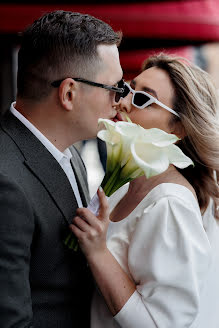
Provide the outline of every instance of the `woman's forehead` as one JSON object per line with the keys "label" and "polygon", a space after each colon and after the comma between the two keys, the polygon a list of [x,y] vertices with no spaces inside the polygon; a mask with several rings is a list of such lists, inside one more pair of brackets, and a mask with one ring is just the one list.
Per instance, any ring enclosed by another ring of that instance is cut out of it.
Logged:
{"label": "woman's forehead", "polygon": [[155,91],[157,95],[159,100],[161,101],[165,99],[166,101],[171,102],[174,94],[174,89],[170,78],[168,74],[165,70],[156,67],[152,67],[146,70],[145,70],[136,77],[133,81],[135,85],[135,89],[136,88],[143,91],[149,88]]}

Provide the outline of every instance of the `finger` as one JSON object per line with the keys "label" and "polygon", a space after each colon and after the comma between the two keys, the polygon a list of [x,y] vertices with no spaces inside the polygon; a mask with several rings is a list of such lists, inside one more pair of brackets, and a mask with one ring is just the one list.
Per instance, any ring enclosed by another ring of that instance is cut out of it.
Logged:
{"label": "finger", "polygon": [[105,219],[109,219],[109,208],[107,199],[104,192],[102,188],[99,188],[97,192],[98,194],[100,204],[98,218],[102,220]]}
{"label": "finger", "polygon": [[69,224],[71,225],[69,226],[71,231],[72,231],[78,240],[80,240],[82,237],[84,232],[79,229],[78,227],[73,224]]}
{"label": "finger", "polygon": [[76,216],[73,220],[73,225],[78,226],[76,227],[80,229],[80,230],[85,232],[89,230],[90,226],[84,219],[78,216]]}
{"label": "finger", "polygon": [[88,225],[98,231],[99,231],[100,227],[100,219],[93,214],[89,209],[85,208],[81,208],[77,210],[78,217],[79,216],[86,221]]}
{"label": "finger", "polygon": [[[88,231],[84,231],[80,229],[80,228],[73,224],[70,224],[70,229],[75,235],[78,239],[79,241],[92,240],[93,240],[98,237],[99,234],[100,233],[91,227],[89,227]],[[102,232],[101,230],[100,232]]]}
{"label": "finger", "polygon": [[88,208],[78,208],[76,212],[78,216],[82,218],[90,224],[92,225],[93,221],[95,221],[96,217]]}

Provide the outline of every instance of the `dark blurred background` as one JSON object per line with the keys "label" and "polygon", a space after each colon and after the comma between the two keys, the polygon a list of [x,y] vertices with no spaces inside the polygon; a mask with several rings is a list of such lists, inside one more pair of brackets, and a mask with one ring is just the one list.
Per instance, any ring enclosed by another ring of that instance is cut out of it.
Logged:
{"label": "dark blurred background", "polygon": [[214,75],[215,81],[218,87],[218,56],[219,52],[218,48],[219,34],[219,0],[174,0],[132,1],[128,0],[110,1],[102,1],[82,0],[78,1],[66,0],[40,0],[31,2],[26,0],[15,2],[11,0],[0,3],[0,44],[1,48],[0,55],[0,111],[4,112],[15,97],[16,89],[17,52],[19,48],[20,36],[23,29],[34,20],[46,12],[58,9],[77,11],[91,14],[109,23],[117,30],[122,30],[124,37],[120,49],[121,63],[124,70],[125,78],[129,79],[139,73],[143,60],[152,53],[157,52],[164,51],[184,56],[193,61]]}

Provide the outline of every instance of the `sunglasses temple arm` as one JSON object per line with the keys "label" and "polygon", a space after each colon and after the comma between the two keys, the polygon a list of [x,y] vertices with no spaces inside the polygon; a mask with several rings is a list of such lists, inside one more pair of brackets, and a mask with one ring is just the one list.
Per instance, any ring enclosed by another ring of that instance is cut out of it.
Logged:
{"label": "sunglasses temple arm", "polygon": [[179,114],[172,109],[162,103],[157,100],[156,99],[156,103],[160,106],[164,108],[173,114],[179,117],[180,117]]}

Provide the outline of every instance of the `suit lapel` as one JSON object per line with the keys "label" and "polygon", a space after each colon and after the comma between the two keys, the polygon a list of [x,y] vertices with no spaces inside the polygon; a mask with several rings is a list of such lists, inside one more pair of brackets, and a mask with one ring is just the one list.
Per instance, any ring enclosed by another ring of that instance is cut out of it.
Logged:
{"label": "suit lapel", "polygon": [[68,179],[60,165],[39,140],[11,113],[7,113],[1,123],[3,129],[14,141],[20,150],[24,157],[24,164],[40,181],[44,187],[45,187],[55,203],[62,213],[65,220],[68,224],[72,222],[72,219],[78,206],[75,197]]}
{"label": "suit lapel", "polygon": [[[78,208],[77,202],[68,179],[58,162],[55,163],[53,160],[48,161],[44,154],[44,159],[39,162],[36,162],[32,160],[26,160],[25,164],[38,178],[47,190],[56,204],[58,208],[59,208],[68,224],[72,223],[72,218],[74,217],[76,209]],[[49,166],[49,170],[44,168],[46,164],[48,169]]]}
{"label": "suit lapel", "polygon": [[86,172],[81,161],[79,161],[78,155],[72,146],[70,150],[72,154],[71,163],[76,179],[80,194],[83,206],[86,208],[90,200],[87,182],[86,177]]}

